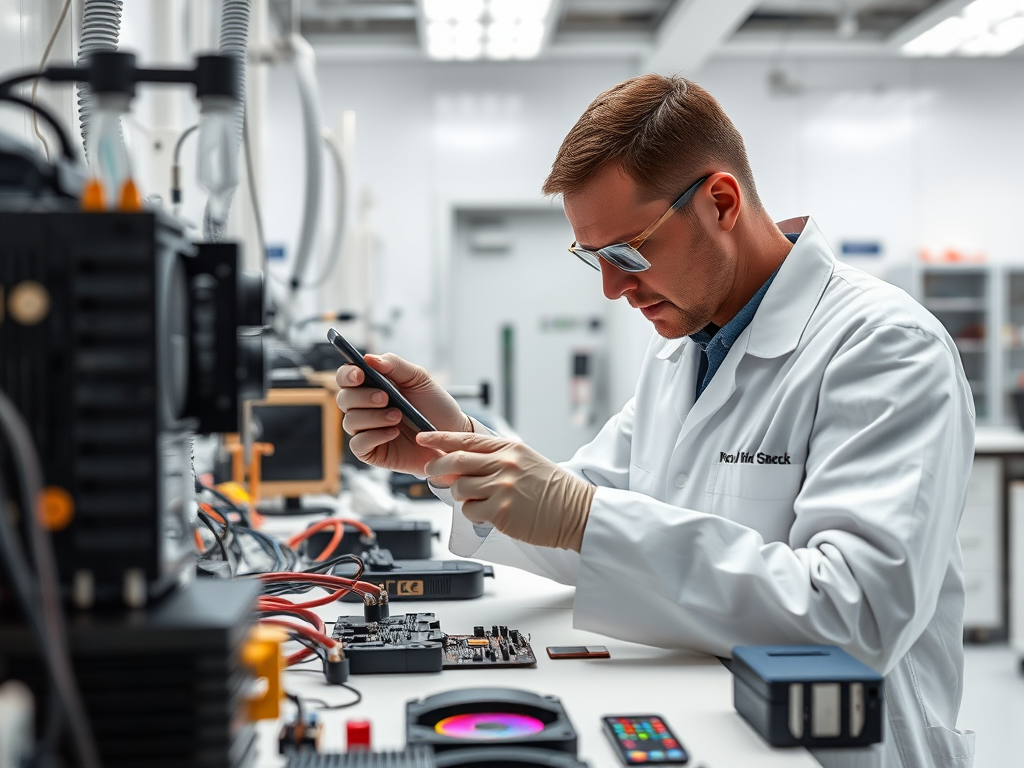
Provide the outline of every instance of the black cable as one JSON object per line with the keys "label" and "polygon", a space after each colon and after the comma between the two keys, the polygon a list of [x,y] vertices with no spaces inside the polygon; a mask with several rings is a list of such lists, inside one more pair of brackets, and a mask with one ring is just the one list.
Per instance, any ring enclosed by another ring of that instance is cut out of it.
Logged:
{"label": "black cable", "polygon": [[46,108],[40,104],[36,104],[27,99],[0,90],[0,100],[16,104],[33,111],[46,121],[56,133],[60,143],[63,155],[70,160],[74,160],[74,152],[71,140],[55,116]]}
{"label": "black cable", "polygon": [[[51,699],[52,706],[63,706],[79,761],[83,768],[99,768],[100,762],[91,728],[74,675],[62,610],[56,564],[48,532],[37,522],[35,502],[42,488],[42,474],[37,453],[28,428],[14,404],[6,394],[0,391],[0,434],[10,450],[8,454],[17,474],[20,505],[26,518],[25,529],[35,564],[39,588],[37,593],[33,586],[30,570],[19,547],[5,510],[0,511],[0,540],[4,541],[5,560],[13,580],[22,582],[16,590],[26,610],[26,616],[35,629],[50,678],[59,695]],[[0,488],[0,500],[7,498]]]}
{"label": "black cable", "polygon": [[171,202],[176,205],[181,203],[180,154],[185,141],[198,127],[198,125],[193,125],[183,131],[176,142],[173,152],[171,170],[172,181],[171,184]]}
{"label": "black cable", "polygon": [[33,70],[20,73],[5,80],[0,82],[0,93],[5,93],[17,85],[34,80],[43,76],[43,72],[39,70]]}
{"label": "black cable", "polygon": [[234,511],[239,514],[246,526],[251,527],[251,518],[249,510],[243,505],[239,504],[233,500],[226,494],[214,487],[206,485],[197,478],[195,483],[197,492],[205,491],[216,497],[229,506]]}
{"label": "black cable", "polygon": [[362,693],[345,682],[338,685],[347,689],[356,695],[355,700],[343,704],[329,705],[321,700],[307,697],[306,703],[316,702],[321,705],[315,708],[322,710],[338,710],[352,707],[358,704],[362,701]]}
{"label": "black cable", "polygon": [[223,536],[219,536],[213,525],[212,521],[205,512],[199,511],[197,514],[199,520],[204,523],[207,528],[211,531],[219,547],[224,560],[228,564],[229,574],[231,570],[231,561],[229,557],[224,543],[224,539],[227,535],[228,531],[225,525]]}

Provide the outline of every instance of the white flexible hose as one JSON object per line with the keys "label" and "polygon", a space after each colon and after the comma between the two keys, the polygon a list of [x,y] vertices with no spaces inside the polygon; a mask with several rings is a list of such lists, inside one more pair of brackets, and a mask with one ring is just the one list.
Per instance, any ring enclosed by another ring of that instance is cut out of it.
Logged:
{"label": "white flexible hose", "polygon": [[340,260],[342,248],[347,227],[347,214],[348,188],[347,171],[341,144],[335,134],[324,126],[321,130],[322,138],[332,160],[335,172],[335,215],[334,228],[324,258],[324,264],[320,274],[304,283],[303,287],[313,288],[318,287],[330,277]]}
{"label": "white flexible hose", "polygon": [[[83,11],[83,22],[79,52],[78,64],[82,66],[93,53],[101,51],[117,51],[123,0],[85,0]],[[87,155],[88,137],[93,111],[93,100],[90,88],[86,82],[79,82],[77,86],[79,114],[83,144],[83,148]]]}
{"label": "white flexible hose", "polygon": [[312,46],[299,34],[292,34],[289,39],[293,54],[303,117],[304,139],[306,162],[306,185],[302,225],[294,262],[290,286],[293,295],[302,284],[302,278],[310,260],[315,243],[319,217],[321,190],[322,141],[321,132],[322,121],[315,67],[315,56]]}
{"label": "white flexible hose", "polygon": [[[238,62],[239,97],[234,111],[233,120],[235,129],[230,150],[233,156],[237,155],[243,139],[244,127],[246,70],[249,29],[251,11],[251,0],[223,0],[220,31],[219,54],[233,56]],[[234,192],[233,190],[225,196],[222,218],[215,218],[212,214],[209,202],[205,208],[203,225],[204,237],[208,242],[222,242],[226,234],[227,220]]]}

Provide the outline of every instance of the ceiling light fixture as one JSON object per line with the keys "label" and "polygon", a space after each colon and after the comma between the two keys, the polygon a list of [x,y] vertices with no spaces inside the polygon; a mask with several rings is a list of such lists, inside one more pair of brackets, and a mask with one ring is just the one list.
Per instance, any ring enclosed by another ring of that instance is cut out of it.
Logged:
{"label": "ceiling light fixture", "polygon": [[1024,44],[1024,0],[974,0],[958,14],[945,19],[902,46],[901,51],[908,56],[998,56],[1006,54]]}
{"label": "ceiling light fixture", "polygon": [[423,0],[423,10],[426,21],[427,53],[430,58],[438,60],[472,60],[484,57],[494,60],[529,59],[537,57],[542,49],[552,4],[551,0]]}

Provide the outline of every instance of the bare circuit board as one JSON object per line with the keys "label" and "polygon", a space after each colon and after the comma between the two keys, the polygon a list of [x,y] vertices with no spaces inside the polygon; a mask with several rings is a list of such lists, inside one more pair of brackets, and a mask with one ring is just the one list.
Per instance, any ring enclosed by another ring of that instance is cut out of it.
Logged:
{"label": "bare circuit board", "polygon": [[496,625],[489,628],[476,626],[472,635],[446,634],[440,630],[440,623],[433,613],[395,615],[376,622],[367,622],[362,616],[340,616],[335,624],[333,637],[340,642],[351,665],[351,674],[365,674],[407,672],[437,672],[443,669],[517,667],[535,666],[537,662],[528,636],[516,629]]}
{"label": "bare circuit board", "polygon": [[443,648],[443,669],[477,668],[486,667],[516,667],[535,666],[537,661],[529,642],[529,638],[516,629],[511,629],[505,626],[493,626],[488,630],[482,626],[476,626],[472,635],[459,635],[449,634],[445,636]]}

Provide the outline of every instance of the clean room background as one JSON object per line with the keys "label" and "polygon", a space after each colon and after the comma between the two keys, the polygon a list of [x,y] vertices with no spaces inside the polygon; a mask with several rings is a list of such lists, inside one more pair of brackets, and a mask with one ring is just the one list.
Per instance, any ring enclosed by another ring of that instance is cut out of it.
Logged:
{"label": "clean room background", "polygon": [[[422,364],[452,385],[490,384],[493,409],[552,458],[565,458],[629,398],[650,331],[646,321],[622,302],[606,302],[594,274],[564,250],[572,237],[557,200],[546,200],[538,192],[562,138],[588,103],[605,88],[647,70],[683,71],[716,95],[745,137],[762,199],[778,220],[808,213],[818,221],[840,259],[921,292],[922,256],[959,252],[987,282],[979,291],[976,328],[958,339],[977,399],[980,421],[1017,429],[1007,394],[1015,386],[1024,316],[1024,289],[1014,315],[1003,279],[1024,275],[1024,54],[1020,48],[1004,56],[908,58],[892,40],[929,13],[967,5],[919,0],[562,0],[555,5],[565,17],[590,18],[592,27],[552,34],[547,51],[532,61],[430,61],[416,36],[367,20],[362,27],[339,9],[359,5],[367,14],[416,5],[410,0],[304,0],[297,26],[313,43],[323,120],[341,139],[348,159],[347,232],[341,260],[320,289],[303,291],[296,312],[306,315],[354,308],[362,317],[349,328],[354,339],[376,352],[392,351]],[[977,611],[970,646],[961,726],[979,731],[977,768],[1018,767],[1024,748],[1024,686],[1018,653],[1006,643],[1011,621],[1020,618],[1006,581],[1024,570],[1012,564],[1004,480],[1022,474],[1018,466],[985,464],[975,475],[973,529],[961,533],[963,547],[977,553],[979,588],[967,609]],[[249,72],[249,109],[256,184],[275,275],[284,276],[294,255],[303,212],[304,155],[294,67],[272,44],[289,22],[290,2],[258,0],[254,36],[267,46]],[[125,10],[121,46],[138,51],[143,62],[181,63],[185,45],[214,45],[208,20],[216,15],[216,0],[130,0]],[[185,95],[159,105],[145,93],[124,129],[146,194],[168,198],[169,152],[183,127],[195,121],[195,107]],[[53,0],[0,0],[0,67],[4,72],[37,65],[61,4]],[[671,26],[696,8],[711,14],[734,9],[708,41],[688,37]],[[259,262],[250,197],[243,188],[233,209],[233,233],[246,244],[250,264]],[[31,122],[20,110],[0,109],[0,130],[34,143]],[[199,220],[202,200],[191,179],[194,146],[185,145],[186,217]],[[39,95],[74,125],[71,90],[41,87]],[[323,260],[337,192],[327,177],[317,263]],[[67,25],[57,38],[51,61],[68,61],[72,36]],[[311,322],[298,341],[321,340],[326,325]],[[80,2],[75,0],[70,25],[80,25]]]}

